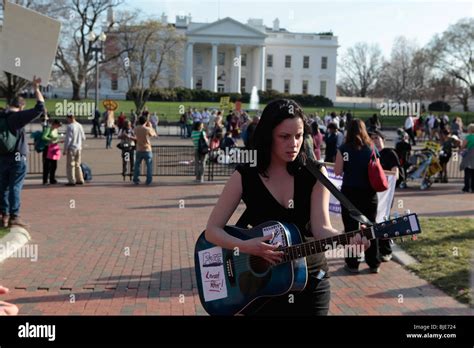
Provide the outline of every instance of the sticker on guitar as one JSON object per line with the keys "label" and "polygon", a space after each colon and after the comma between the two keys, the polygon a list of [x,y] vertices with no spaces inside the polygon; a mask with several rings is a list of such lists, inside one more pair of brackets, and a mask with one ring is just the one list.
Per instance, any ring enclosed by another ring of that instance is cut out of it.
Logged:
{"label": "sticker on guitar", "polygon": [[219,299],[228,297],[225,279],[223,259],[223,251],[221,247],[214,247],[199,252],[199,259],[204,298],[206,302]]}
{"label": "sticker on guitar", "polygon": [[284,239],[284,232],[283,228],[280,224],[276,224],[271,226],[265,227],[262,230],[264,236],[265,236],[273,234],[273,238],[269,241],[270,244],[275,245],[278,243],[282,246],[285,247],[287,246],[286,239],[285,237]]}

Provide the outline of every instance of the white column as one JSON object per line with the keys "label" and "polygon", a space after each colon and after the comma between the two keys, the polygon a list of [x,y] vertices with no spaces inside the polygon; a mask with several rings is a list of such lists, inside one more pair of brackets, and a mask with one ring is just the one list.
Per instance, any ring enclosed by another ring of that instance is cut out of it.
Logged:
{"label": "white column", "polygon": [[262,45],[261,47],[260,64],[260,74],[259,79],[260,77],[259,84],[261,86],[257,86],[257,88],[260,87],[259,89],[263,91],[265,91],[265,77],[266,57],[266,47]]}
{"label": "white column", "polygon": [[187,44],[186,57],[186,76],[185,87],[187,88],[194,89],[193,76],[193,43],[189,43]]}
{"label": "white column", "polygon": [[234,73],[235,81],[234,85],[235,87],[235,92],[237,93],[241,93],[241,46],[237,45],[235,49],[236,55],[235,53],[235,58],[237,58],[237,64],[234,63],[235,75]]}
{"label": "white column", "polygon": [[217,68],[218,70],[217,61],[217,55],[218,49],[217,44],[212,44],[211,66],[210,69],[210,87],[211,91],[216,92],[217,92]]}

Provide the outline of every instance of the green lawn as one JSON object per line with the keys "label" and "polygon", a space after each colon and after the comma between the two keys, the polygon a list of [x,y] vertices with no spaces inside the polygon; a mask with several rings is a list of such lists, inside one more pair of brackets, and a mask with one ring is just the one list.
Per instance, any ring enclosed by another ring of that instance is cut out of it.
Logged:
{"label": "green lawn", "polygon": [[9,230],[4,228],[0,228],[0,238],[1,238],[9,232]]}
{"label": "green lawn", "polygon": [[474,256],[474,220],[466,218],[457,218],[448,217],[444,218],[421,218],[420,223],[422,227],[422,232],[417,240],[404,243],[400,245],[406,252],[418,260],[421,263],[409,266],[417,275],[435,285],[460,302],[474,304],[470,289],[470,281]]}
{"label": "green lawn", "polygon": [[[160,122],[165,121],[173,122],[179,120],[180,112],[183,108],[186,109],[190,106],[202,109],[205,107],[219,107],[219,103],[215,102],[148,102],[147,106],[150,112],[157,112],[160,117]],[[392,126],[401,126],[404,124],[405,116],[381,116],[381,122],[383,127]],[[359,118],[366,119],[376,113],[380,114],[380,110],[376,109],[356,109],[350,108],[354,115]],[[338,113],[342,110],[346,110],[349,108],[338,108],[304,107],[305,114],[309,114],[317,112],[321,115],[325,112],[330,112],[334,111]],[[465,125],[474,122],[474,112],[460,113],[455,113],[451,112],[447,114],[452,118],[454,116],[462,116]],[[124,111],[128,117],[131,109],[135,109],[133,101],[118,101],[119,108],[116,112]],[[46,106],[51,115],[55,113],[58,103],[62,104],[64,99],[50,99],[46,101]],[[27,107],[33,107],[35,103],[35,99],[27,99]],[[79,101],[82,102],[94,103],[93,99]],[[243,103],[243,108],[248,110],[249,104]],[[5,100],[0,98],[0,105],[5,105]],[[264,105],[260,104],[260,109],[264,109]],[[101,100],[100,105],[103,105]]]}

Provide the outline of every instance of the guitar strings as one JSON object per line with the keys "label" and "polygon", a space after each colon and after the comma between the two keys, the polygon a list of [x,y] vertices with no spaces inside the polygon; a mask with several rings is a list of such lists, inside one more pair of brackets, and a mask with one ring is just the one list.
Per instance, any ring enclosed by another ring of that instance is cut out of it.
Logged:
{"label": "guitar strings", "polygon": [[[318,251],[304,255],[305,249],[304,245],[309,245],[312,243],[316,244],[316,250],[320,249],[321,250],[323,241],[327,241],[325,239],[299,244],[301,249],[303,249],[303,253],[300,252],[301,256],[297,256],[296,245],[292,245],[287,247],[284,247],[283,250],[276,250],[279,251],[283,251],[287,249],[293,248],[295,255],[292,255],[291,251],[283,255],[283,261],[272,264],[268,261],[262,257],[254,255],[247,254],[249,258],[233,260],[233,262],[236,266],[240,266],[248,263],[251,266],[256,266],[267,265],[271,267],[296,260],[307,256],[315,254],[324,253],[325,251]],[[349,244],[349,238],[354,236],[358,233],[363,232],[363,230],[358,230],[335,236],[339,239],[343,236],[346,240],[346,244]],[[333,245],[330,243],[324,243],[323,245]],[[285,261],[285,257],[288,257],[289,259]],[[234,257],[238,257],[240,255],[234,255]],[[372,240],[372,238],[367,238],[368,240]],[[330,240],[333,241],[331,236]],[[235,251],[229,251],[233,253]]]}

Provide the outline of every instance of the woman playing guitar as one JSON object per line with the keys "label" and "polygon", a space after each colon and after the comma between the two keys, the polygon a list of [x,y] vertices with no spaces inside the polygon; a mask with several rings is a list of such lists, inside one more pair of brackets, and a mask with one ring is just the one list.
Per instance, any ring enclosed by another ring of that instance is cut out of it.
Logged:
{"label": "woman playing guitar", "polygon": [[[272,264],[281,260],[283,252],[276,250],[279,246],[266,243],[272,239],[272,235],[246,240],[238,239],[226,233],[223,229],[242,199],[246,203],[245,223],[239,222],[241,227],[255,226],[270,220],[282,221],[295,224],[306,238],[320,239],[340,234],[332,227],[329,215],[329,192],[309,173],[299,163],[306,160],[306,154],[313,150],[305,148],[303,138],[311,132],[306,123],[306,118],[300,106],[292,100],[281,99],[269,103],[264,109],[254,135],[257,158],[257,166],[240,165],[227,182],[221,195],[208,220],[205,236],[209,242],[227,249],[237,249],[241,252],[261,257]],[[327,315],[329,309],[330,289],[327,261],[322,253],[307,258],[309,277],[306,287],[302,292],[274,297],[262,306],[245,309],[245,315]],[[367,248],[370,243],[358,234],[351,243],[362,244]],[[322,172],[327,175],[325,168],[321,168]],[[307,229],[308,221],[311,227]]]}

